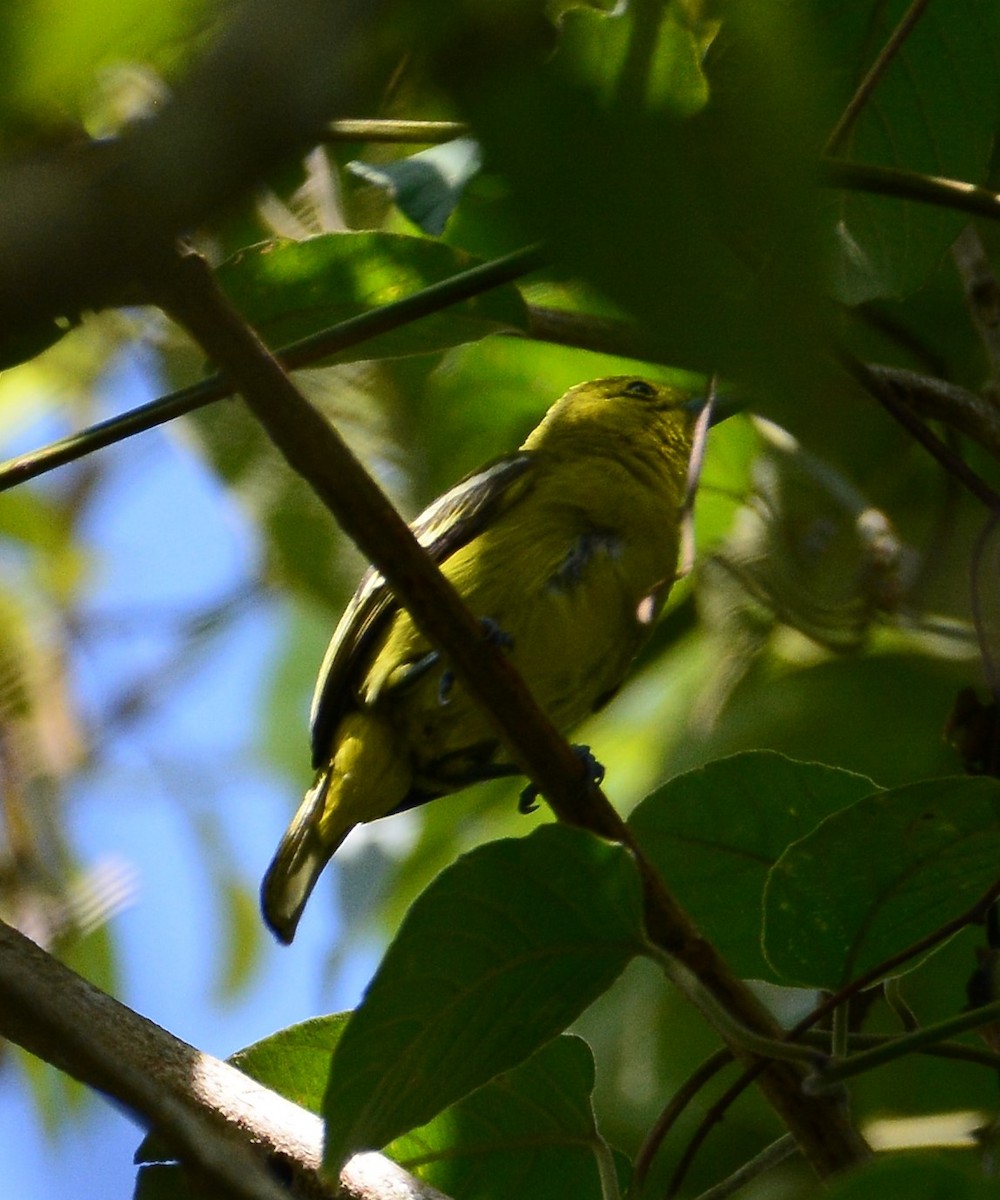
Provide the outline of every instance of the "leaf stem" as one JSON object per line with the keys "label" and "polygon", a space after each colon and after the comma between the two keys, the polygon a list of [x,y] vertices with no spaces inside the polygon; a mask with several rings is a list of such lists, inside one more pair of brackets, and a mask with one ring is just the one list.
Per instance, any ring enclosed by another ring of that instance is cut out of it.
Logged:
{"label": "leaf stem", "polygon": [[1000,1001],[995,1001],[933,1025],[925,1026],[915,1031],[819,1068],[814,1076],[806,1080],[806,1085],[811,1093],[821,1092],[839,1085],[843,1081],[886,1064],[905,1055],[921,1051],[954,1035],[976,1029],[1000,1018]]}
{"label": "leaf stem", "polygon": [[794,1155],[799,1151],[791,1135],[784,1135],[766,1147],[725,1179],[701,1193],[696,1200],[726,1200],[744,1186]]}
{"label": "leaf stem", "polygon": [[732,1052],[728,1047],[721,1047],[698,1066],[670,1099],[644,1140],[636,1157],[633,1170],[633,1190],[638,1192],[647,1175],[654,1159],[666,1137],[684,1111],[701,1089],[734,1059]]}
{"label": "leaf stem", "polygon": [[593,1143],[593,1150],[600,1180],[602,1200],[621,1200],[621,1191],[613,1153],[610,1146],[604,1138],[597,1134]]}

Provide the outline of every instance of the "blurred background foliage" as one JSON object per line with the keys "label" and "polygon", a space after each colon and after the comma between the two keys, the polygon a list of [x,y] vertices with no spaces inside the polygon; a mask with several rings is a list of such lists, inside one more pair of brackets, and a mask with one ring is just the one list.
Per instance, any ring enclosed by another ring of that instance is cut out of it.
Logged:
{"label": "blurred background foliage", "polygon": [[[949,247],[968,219],[955,211],[817,186],[822,153],[995,186],[1000,18],[989,0],[930,5],[851,127],[831,138],[840,113],[906,7],[902,0],[745,4],[690,1],[501,6],[470,2],[398,11],[401,43],[375,117],[468,122],[475,153],[330,136],[193,235],[242,309],[277,345],[426,286],[469,264],[542,238],[549,266],[529,278],[295,375],[408,516],[478,463],[513,447],[566,386],[598,375],[636,372],[700,387],[711,370],[753,406],[711,432],[696,514],[697,559],[620,697],[576,735],[606,764],[608,794],[627,813],[660,781],[735,750],[763,748],[848,769],[888,787],[962,770],[942,732],[960,688],[988,686],[971,620],[969,572],[985,511],[836,365],[835,349],[995,395],[995,368],[979,339]],[[142,472],[141,438],[0,496],[0,763],[2,770],[0,913],[115,991],[115,917],[134,883],[121,863],[84,860],[73,838],[74,778],[115,784],[115,744],[196,689],[247,611],[268,610],[276,632],[251,692],[230,698],[248,710],[252,744],[211,750],[211,730],[192,761],[181,738],[160,740],[216,900],[200,933],[220,949],[191,1006],[253,996],[272,957],[255,915],[255,880],[192,773],[258,775],[278,788],[289,813],[309,775],[305,712],[327,638],[364,564],[235,400],[220,401],[167,427],[170,450],[212,481],[210,497],[244,549],[229,588],[189,605],[166,597],[154,611],[92,605],[106,569],[98,520],[112,471]],[[0,17],[0,145],[8,157],[118,128],[159,110],[233,5],[202,0],[159,5],[83,0],[75,5],[10,4]],[[179,332],[152,310],[68,314],[47,350],[4,343],[0,428],[11,455],[198,379],[206,367]],[[497,782],[357,832],[314,907],[318,930],[334,904],[344,919],[339,936],[321,937],[327,981],[389,938],[409,903],[440,869],[483,839],[524,833],[515,784]],[[636,963],[578,1024],[596,1052],[598,1113],[610,1141],[633,1151],[660,1106],[713,1046],[712,1036],[645,963]],[[995,1106],[996,1081],[985,1072],[912,1057],[859,1085],[861,1115]],[[960,1009],[977,933],[965,932],[907,981],[908,1001],[926,1021]],[[689,1186],[705,1185],[753,1151],[771,1119],[751,1095],[739,1103],[707,1166],[696,1163]],[[54,1123],[66,1099],[35,1066],[41,1119]],[[108,635],[119,642],[113,684],[88,676]],[[951,435],[952,448],[991,480],[997,466],[980,447]],[[551,308],[570,315],[568,345],[537,337]],[[170,523],[173,500],[163,495],[148,519],[151,540]],[[977,223],[987,258],[1000,248],[995,223]],[[983,605],[996,604],[994,572],[983,570]],[[254,842],[262,869],[277,825]]]}

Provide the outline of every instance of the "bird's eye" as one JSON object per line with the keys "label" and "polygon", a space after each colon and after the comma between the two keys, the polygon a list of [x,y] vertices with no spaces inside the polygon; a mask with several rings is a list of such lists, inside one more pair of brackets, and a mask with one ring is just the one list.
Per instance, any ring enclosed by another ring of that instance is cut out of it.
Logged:
{"label": "bird's eye", "polygon": [[640,379],[630,381],[625,387],[624,390],[626,394],[648,398],[655,396],[656,390],[652,385],[645,381]]}

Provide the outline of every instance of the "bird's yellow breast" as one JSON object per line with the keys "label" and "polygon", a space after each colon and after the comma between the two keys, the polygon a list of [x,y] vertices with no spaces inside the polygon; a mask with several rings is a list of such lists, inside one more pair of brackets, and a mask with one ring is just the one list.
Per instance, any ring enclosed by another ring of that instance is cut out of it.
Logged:
{"label": "bird's yellow breast", "polygon": [[[554,723],[565,730],[578,722],[618,685],[648,632],[648,619],[639,615],[643,599],[672,579],[677,556],[677,481],[657,490],[613,458],[601,456],[581,470],[579,461],[540,472],[529,502],[516,506],[448,559],[442,569],[475,615],[492,622],[516,667]],[[448,683],[443,662],[414,683],[397,686],[408,665],[423,659],[431,649],[404,610],[397,614],[362,685],[362,700],[387,716],[399,732],[418,781],[431,790],[481,763],[504,761],[491,722],[457,685]]]}

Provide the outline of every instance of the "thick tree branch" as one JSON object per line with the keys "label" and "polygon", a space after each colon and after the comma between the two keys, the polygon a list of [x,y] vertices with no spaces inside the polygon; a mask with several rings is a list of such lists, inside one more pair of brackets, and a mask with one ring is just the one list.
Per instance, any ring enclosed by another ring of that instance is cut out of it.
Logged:
{"label": "thick tree branch", "polygon": [[[421,548],[397,512],[331,426],[304,399],[279,364],[221,294],[206,265],[192,254],[163,263],[157,279],[162,307],[192,334],[209,356],[226,371],[289,464],[305,478],[363,552],[379,567],[426,637],[445,651],[457,676],[490,715],[510,750],[562,820],[628,846],[635,857],[643,884],[647,934],[656,945],[682,962],[711,997],[710,1011],[721,1006],[733,1021],[766,1038],[780,1039],[782,1033],[753,994],[737,979],[671,896],[632,838],[631,832],[600,790],[592,784],[580,759],[539,708],[507,659],[482,636],[481,626]],[[800,1063],[771,1062],[760,1077],[762,1089],[819,1174],[826,1176],[863,1160],[868,1148],[847,1120],[838,1102],[830,1097],[805,1097],[801,1087],[804,1071]],[[733,1052],[746,1058],[746,1049],[736,1040]],[[731,1027],[722,1033],[732,1041]]]}
{"label": "thick tree branch", "polygon": [[[126,1106],[144,1127],[155,1132],[189,1169],[211,1185],[212,1194],[244,1200],[288,1200],[288,1196],[317,1197],[333,1195],[317,1174],[322,1158],[322,1124],[319,1118],[250,1079],[235,1068],[192,1047],[95,988],[8,925],[0,923],[0,1035]],[[379,1155],[361,1155],[348,1162],[341,1176],[341,1195],[351,1200],[448,1200]],[[271,1168],[291,1182],[291,1192],[279,1187]]]}

